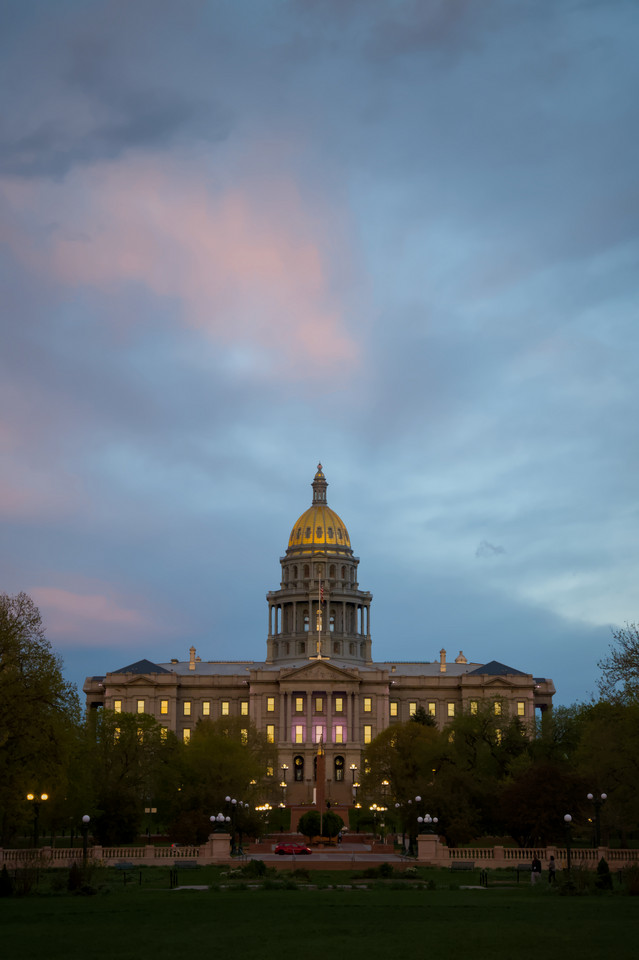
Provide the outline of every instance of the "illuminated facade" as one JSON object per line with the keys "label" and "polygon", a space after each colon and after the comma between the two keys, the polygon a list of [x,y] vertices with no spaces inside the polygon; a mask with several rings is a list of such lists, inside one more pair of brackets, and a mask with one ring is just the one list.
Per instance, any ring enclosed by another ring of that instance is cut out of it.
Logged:
{"label": "illuminated facade", "polygon": [[288,803],[308,803],[314,798],[314,763],[320,739],[326,748],[327,798],[340,804],[350,803],[367,744],[390,724],[406,721],[422,706],[441,728],[461,711],[473,711],[482,700],[494,703],[494,710],[532,724],[536,711],[552,706],[553,683],[496,662],[468,662],[461,652],[451,663],[442,649],[434,662],[372,661],[370,619],[372,595],[358,587],[358,558],[353,554],[347,527],[327,503],[327,483],[320,464],[312,484],[313,502],[292,527],[282,565],[280,588],[268,593],[268,635],[265,661],[202,661],[192,646],[188,660],[157,664],[146,659],[98,677],[87,678],[84,688],[89,708],[105,707],[121,711],[147,713],[187,742],[198,720],[232,716],[253,721],[278,748],[279,769],[273,771],[274,784],[287,783],[281,790]]}

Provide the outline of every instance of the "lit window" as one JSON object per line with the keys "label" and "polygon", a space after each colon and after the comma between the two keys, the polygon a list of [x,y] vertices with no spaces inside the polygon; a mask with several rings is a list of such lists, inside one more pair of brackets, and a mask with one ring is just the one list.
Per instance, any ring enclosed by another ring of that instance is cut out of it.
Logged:
{"label": "lit window", "polygon": [[517,704],[517,715],[520,716],[525,716],[525,702],[523,701],[518,701]]}
{"label": "lit window", "polygon": [[428,715],[432,717],[436,717],[436,706],[435,702],[429,702],[428,705]]}
{"label": "lit window", "polygon": [[240,706],[240,715],[245,716],[249,715],[249,701],[241,701]]}
{"label": "lit window", "polygon": [[368,697],[364,697],[363,704],[363,710],[368,713],[372,711],[372,698]]}
{"label": "lit window", "polygon": [[225,716],[229,715],[229,701],[222,701],[221,704],[221,716]]}
{"label": "lit window", "polygon": [[303,725],[295,725],[295,743],[304,743],[303,736]]}
{"label": "lit window", "polygon": [[169,714],[168,713],[169,700],[161,700],[160,705],[160,713],[163,715]]}
{"label": "lit window", "polygon": [[303,697],[295,697],[295,712],[299,713],[303,712],[304,708],[304,702]]}
{"label": "lit window", "polygon": [[454,717],[455,715],[455,703],[453,702],[448,702],[447,707],[447,713],[448,717]]}
{"label": "lit window", "polygon": [[324,734],[324,730],[323,726],[319,725],[315,727],[314,736],[314,743],[320,743],[325,739]]}
{"label": "lit window", "polygon": [[390,717],[398,717],[398,701],[390,701],[389,709]]}
{"label": "lit window", "polygon": [[113,708],[115,713],[121,713],[122,711],[122,701],[120,700],[115,700],[114,702],[114,706]]}
{"label": "lit window", "polygon": [[417,709],[417,702],[409,702],[409,716],[412,717],[416,715]]}
{"label": "lit window", "polygon": [[321,697],[316,697],[315,700],[315,712],[318,713],[322,713],[323,711],[323,698]]}
{"label": "lit window", "polygon": [[335,737],[334,742],[337,744],[341,744],[344,742],[343,735],[343,726],[337,725],[335,728]]}
{"label": "lit window", "polygon": [[191,735],[191,730],[189,729],[184,729],[183,732],[183,742],[186,744],[190,743]]}
{"label": "lit window", "polygon": [[274,712],[275,708],[275,698],[273,697],[267,697],[267,712]]}
{"label": "lit window", "polygon": [[372,725],[364,725],[364,743],[367,744],[371,743],[372,739]]}
{"label": "lit window", "polygon": [[166,727],[161,727],[160,730],[161,741],[166,741],[168,734],[168,728]]}
{"label": "lit window", "polygon": [[210,701],[203,701],[202,706],[202,715],[205,716],[210,716]]}
{"label": "lit window", "polygon": [[478,711],[478,701],[474,700],[470,700],[470,712],[472,715],[476,715]]}
{"label": "lit window", "polygon": [[191,701],[184,701],[183,706],[183,712],[184,716],[190,716],[191,714]]}
{"label": "lit window", "polygon": [[266,726],[266,736],[269,743],[275,743],[275,726],[271,724]]}
{"label": "lit window", "polygon": [[142,699],[137,701],[137,714],[141,714],[145,712],[145,701]]}
{"label": "lit window", "polygon": [[341,697],[336,697],[335,700],[335,712],[338,713],[342,713],[343,711],[343,698]]}
{"label": "lit window", "polygon": [[502,706],[500,701],[495,701],[494,704],[494,712],[495,716],[501,716],[502,712]]}
{"label": "lit window", "polygon": [[247,744],[248,742],[248,729],[244,728],[243,727],[240,731],[240,739],[242,744]]}

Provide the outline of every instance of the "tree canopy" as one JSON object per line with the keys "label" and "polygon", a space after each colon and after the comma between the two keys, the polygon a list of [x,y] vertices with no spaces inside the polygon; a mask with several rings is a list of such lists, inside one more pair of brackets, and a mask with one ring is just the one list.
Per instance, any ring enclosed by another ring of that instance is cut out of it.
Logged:
{"label": "tree canopy", "polygon": [[603,699],[612,701],[619,700],[623,702],[639,702],[639,625],[635,623],[626,623],[625,627],[613,632],[613,641],[610,645],[608,655],[597,664],[603,673],[599,683],[600,694]]}
{"label": "tree canopy", "polygon": [[5,844],[28,814],[24,802],[27,792],[45,792],[53,796],[64,791],[65,771],[80,713],[79,703],[75,687],[63,679],[61,661],[53,652],[45,635],[39,610],[26,592],[11,596],[3,593],[0,598],[0,835]]}

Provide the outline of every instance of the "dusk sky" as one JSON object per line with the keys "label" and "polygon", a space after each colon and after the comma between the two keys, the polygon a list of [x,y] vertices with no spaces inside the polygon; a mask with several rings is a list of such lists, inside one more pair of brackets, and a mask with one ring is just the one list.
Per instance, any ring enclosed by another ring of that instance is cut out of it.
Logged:
{"label": "dusk sky", "polygon": [[639,619],[638,446],[639,124],[639,3],[628,0],[4,0],[0,8],[0,445],[1,591],[33,596],[68,679],[78,682],[140,659],[186,659],[192,643],[203,660],[265,658],[268,590],[279,588],[280,564],[294,520],[310,505],[312,478],[321,459],[328,483],[328,503],[346,522],[359,566],[360,587],[373,593],[371,624],[375,659],[434,661],[442,648],[477,662],[497,661],[555,681],[558,705],[589,699],[615,626]]}

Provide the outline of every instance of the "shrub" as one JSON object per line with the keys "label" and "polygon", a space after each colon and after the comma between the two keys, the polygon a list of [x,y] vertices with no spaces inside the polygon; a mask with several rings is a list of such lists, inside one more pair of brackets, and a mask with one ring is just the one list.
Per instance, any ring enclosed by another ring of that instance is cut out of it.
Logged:
{"label": "shrub", "polygon": [[612,890],[612,879],[609,866],[606,860],[602,857],[599,862],[597,868],[596,887],[600,890]]}
{"label": "shrub", "polygon": [[0,897],[10,897],[13,893],[13,883],[10,877],[5,863],[0,874]]}

